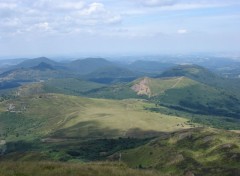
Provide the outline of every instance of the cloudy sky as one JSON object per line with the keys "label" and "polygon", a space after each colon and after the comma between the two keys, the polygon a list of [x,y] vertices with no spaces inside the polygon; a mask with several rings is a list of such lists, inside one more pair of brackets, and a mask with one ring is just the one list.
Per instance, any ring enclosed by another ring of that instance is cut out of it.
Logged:
{"label": "cloudy sky", "polygon": [[240,0],[84,0],[0,0],[0,56],[54,55],[109,54],[150,54],[173,53],[208,52],[240,52]]}

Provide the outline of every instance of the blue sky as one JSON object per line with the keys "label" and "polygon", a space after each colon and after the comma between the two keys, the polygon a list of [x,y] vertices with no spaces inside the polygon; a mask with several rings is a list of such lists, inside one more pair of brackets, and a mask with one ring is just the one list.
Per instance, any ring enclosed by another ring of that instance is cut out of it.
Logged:
{"label": "blue sky", "polygon": [[67,55],[71,56],[78,55],[113,54],[167,54],[180,53],[203,52],[240,52],[240,0],[118,0],[41,0],[0,0],[0,56],[29,56]]}

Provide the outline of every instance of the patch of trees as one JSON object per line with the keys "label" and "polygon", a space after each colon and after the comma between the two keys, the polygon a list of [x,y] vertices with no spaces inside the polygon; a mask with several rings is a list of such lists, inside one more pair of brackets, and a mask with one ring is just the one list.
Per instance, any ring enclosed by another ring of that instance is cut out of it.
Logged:
{"label": "patch of trees", "polygon": [[[180,106],[185,107],[196,110],[195,112],[196,114],[209,115],[225,116],[228,117],[239,118],[239,114],[238,109],[231,111],[229,107],[229,110],[227,107],[230,105],[226,104],[224,107],[224,109],[217,106],[216,104],[216,106],[208,104],[204,105],[197,102],[192,102],[185,100],[183,100],[179,102]],[[184,110],[183,108],[182,110]]]}
{"label": "patch of trees", "polygon": [[8,89],[15,88],[20,86],[22,85],[17,82],[0,82],[0,90],[3,89]]}
{"label": "patch of trees", "polygon": [[[158,107],[158,106],[150,108],[146,108],[144,109],[148,110],[164,114],[169,115],[179,116],[181,117],[188,118],[189,120],[189,124],[193,124],[195,123],[200,124],[204,126],[210,126],[216,128],[224,129],[229,130],[240,130],[240,119],[230,117],[220,116],[199,114],[199,113],[193,110],[190,110],[182,108],[179,106],[175,106],[163,104],[160,104],[162,105]],[[161,108],[161,106],[168,107],[166,108]]]}
{"label": "patch of trees", "polygon": [[116,139],[101,139],[93,140],[81,143],[81,145],[77,148],[71,149],[67,151],[67,154],[73,156],[71,157],[75,157],[82,158],[88,160],[98,160],[105,159],[106,157],[111,155],[119,151],[136,147],[144,144],[150,141],[152,139],[150,138],[145,139],[127,138],[120,138]]}

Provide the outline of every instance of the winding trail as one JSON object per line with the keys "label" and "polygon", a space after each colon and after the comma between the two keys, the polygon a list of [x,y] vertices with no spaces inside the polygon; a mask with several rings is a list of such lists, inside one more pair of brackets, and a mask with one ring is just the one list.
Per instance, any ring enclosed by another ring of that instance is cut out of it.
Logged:
{"label": "winding trail", "polygon": [[179,78],[178,77],[178,81],[170,88],[172,89],[176,87],[182,80],[184,77],[183,76]]}

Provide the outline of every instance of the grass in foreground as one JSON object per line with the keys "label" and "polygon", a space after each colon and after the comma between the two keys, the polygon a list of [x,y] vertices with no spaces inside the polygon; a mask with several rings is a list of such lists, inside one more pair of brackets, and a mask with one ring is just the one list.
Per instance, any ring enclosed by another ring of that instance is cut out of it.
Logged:
{"label": "grass in foreground", "polygon": [[128,150],[122,151],[122,160],[129,166],[135,168],[154,168],[163,172],[174,175],[186,175],[186,172],[190,172],[195,175],[216,176],[232,176],[239,175],[240,171],[239,167],[240,165],[240,149],[239,134],[227,131],[208,128],[194,128],[196,129],[185,130],[173,133],[170,135],[164,135],[144,145]]}
{"label": "grass in foreground", "polygon": [[155,171],[141,170],[131,169],[124,165],[125,164],[115,163],[110,163],[106,162],[100,163],[78,164],[70,163],[59,163],[49,162],[45,163],[41,162],[0,162],[0,176],[31,176],[35,175],[40,176],[92,176],[160,176],[162,175]]}

